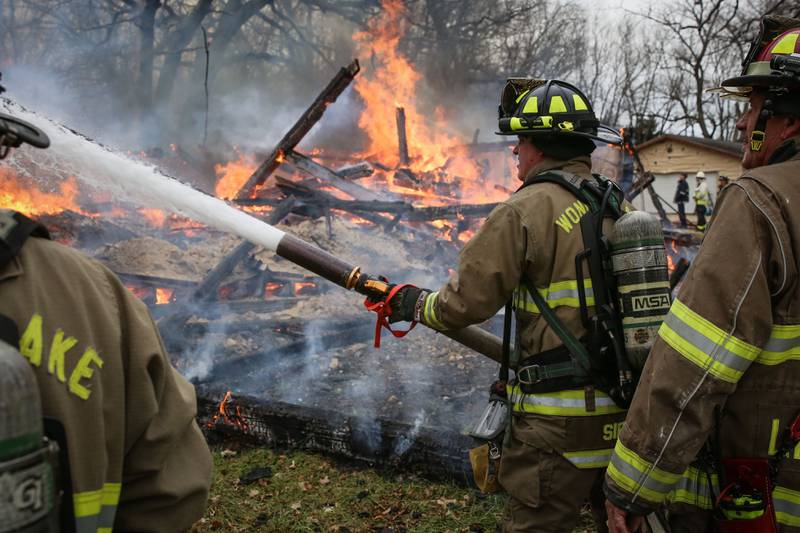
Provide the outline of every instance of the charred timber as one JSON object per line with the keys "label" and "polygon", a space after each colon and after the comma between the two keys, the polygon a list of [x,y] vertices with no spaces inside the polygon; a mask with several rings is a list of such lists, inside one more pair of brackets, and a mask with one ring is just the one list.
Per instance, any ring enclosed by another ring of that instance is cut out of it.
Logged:
{"label": "charred timber", "polygon": [[396,120],[398,141],[399,159],[401,165],[406,166],[408,165],[410,161],[408,148],[405,111],[403,107],[398,106],[396,109]]}
{"label": "charred timber", "polygon": [[629,202],[634,200],[640,194],[645,190],[652,186],[655,179],[652,173],[646,172],[637,180],[633,184],[626,196],[626,198]]}
{"label": "charred timber", "polygon": [[237,197],[246,197],[251,195],[256,187],[262,184],[278,167],[287,153],[293,150],[296,146],[318,121],[323,115],[328,105],[336,101],[338,97],[349,85],[361,69],[357,59],[346,67],[342,67],[309,107],[282,139],[266,159],[250,177],[238,193]]}

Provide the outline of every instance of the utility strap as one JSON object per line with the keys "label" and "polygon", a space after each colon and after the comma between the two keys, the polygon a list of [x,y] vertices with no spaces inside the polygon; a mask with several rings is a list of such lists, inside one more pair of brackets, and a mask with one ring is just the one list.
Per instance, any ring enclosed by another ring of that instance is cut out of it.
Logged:
{"label": "utility strap", "polygon": [[586,375],[590,374],[591,370],[591,364],[589,355],[584,345],[571,333],[557,316],[541,294],[535,289],[527,279],[523,281],[534,302],[539,309],[542,316],[561,340],[577,364],[573,367],[578,371],[582,371]]}
{"label": "utility strap", "polygon": [[416,326],[417,322],[412,320],[409,328],[405,330],[393,330],[388,320],[392,313],[390,302],[401,289],[405,287],[416,287],[409,284],[404,284],[393,287],[384,300],[376,302],[370,301],[370,298],[365,299],[364,306],[370,311],[377,313],[374,343],[375,348],[380,348],[382,327],[390,331],[394,337],[401,338],[408,334]]}
{"label": "utility strap", "polygon": [[520,367],[516,372],[517,379],[520,383],[528,385],[534,385],[543,381],[560,378],[578,376],[583,375],[582,369],[575,361],[571,360],[563,363],[543,364],[531,364]]}

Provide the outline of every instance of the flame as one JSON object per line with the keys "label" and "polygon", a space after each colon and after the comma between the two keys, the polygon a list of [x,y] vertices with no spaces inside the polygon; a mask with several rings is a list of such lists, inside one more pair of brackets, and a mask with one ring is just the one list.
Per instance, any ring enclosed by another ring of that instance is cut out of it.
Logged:
{"label": "flame", "polygon": [[294,282],[294,291],[295,295],[300,295],[314,293],[313,289],[316,288],[316,283],[312,282],[304,281]]}
{"label": "flame", "polygon": [[264,297],[267,298],[277,295],[282,288],[283,288],[283,284],[275,282],[266,282],[264,289]]}
{"label": "flame", "polygon": [[232,410],[229,404],[233,402],[232,391],[228,390],[219,405],[218,412],[214,414],[212,418],[207,424],[207,428],[213,428],[219,423],[223,423],[236,426],[245,431],[249,430],[249,425],[243,417],[240,406],[234,405]]}
{"label": "flame", "polygon": [[166,288],[156,288],[155,292],[156,300],[156,304],[158,305],[171,303],[173,299],[174,289]]}
{"label": "flame", "polygon": [[1,168],[0,173],[0,207],[17,211],[28,216],[60,213],[65,210],[69,210],[85,214],[77,202],[77,197],[79,193],[77,179],[70,177],[58,184],[58,192],[49,193],[41,191],[32,184],[27,184],[17,178],[16,174],[7,168]]}
{"label": "flame", "polygon": [[[455,197],[472,201],[494,201],[506,198],[502,193],[482,183],[481,169],[464,144],[467,139],[460,139],[447,133],[450,128],[443,108],[438,107],[429,112],[418,107],[418,83],[422,77],[414,67],[399,51],[399,45],[408,25],[403,17],[405,8],[401,0],[382,0],[382,14],[368,23],[368,30],[355,34],[359,55],[372,57],[373,70],[366,70],[355,82],[355,87],[365,106],[357,122],[368,138],[366,149],[359,157],[376,159],[385,165],[396,168],[401,164],[398,146],[397,124],[394,119],[396,107],[404,108],[409,158],[408,167],[422,183],[423,196],[428,200],[436,196],[430,188],[436,182],[451,183],[458,192]],[[408,192],[408,183],[395,183],[395,175],[383,175],[389,189],[402,194]],[[427,173],[442,171],[439,176],[431,176]]]}
{"label": "flame", "polygon": [[138,211],[150,225],[160,228],[160,227],[164,227],[167,217],[166,213],[159,209],[151,208],[139,208]]}
{"label": "flame", "polygon": [[248,155],[240,154],[239,159],[223,164],[215,165],[215,173],[218,180],[214,190],[217,197],[227,199],[231,199],[235,198],[242,187],[257,168],[257,163],[252,155]]}
{"label": "flame", "polygon": [[145,300],[152,297],[153,292],[151,287],[142,287],[131,285],[125,285],[128,290],[141,300]]}

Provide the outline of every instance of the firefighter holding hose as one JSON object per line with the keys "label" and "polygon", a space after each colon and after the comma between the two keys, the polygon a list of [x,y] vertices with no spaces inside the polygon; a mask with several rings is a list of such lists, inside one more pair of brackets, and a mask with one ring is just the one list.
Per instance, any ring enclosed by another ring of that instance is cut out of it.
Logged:
{"label": "firefighter holding hose", "polygon": [[744,174],[724,189],[706,238],[661,329],[647,363],[608,468],[605,484],[611,531],[637,531],[644,514],[668,505],[672,531],[774,532],[799,530],[800,524],[800,388],[800,241],[800,214],[796,207],[800,202],[800,20],[766,16],[744,62],[741,75],[723,81],[721,93],[750,102],[736,125],[746,141],[743,159]]}
{"label": "firefighter holding hose", "polygon": [[[576,256],[586,248],[585,238],[595,239],[595,227],[587,233],[584,222],[593,214],[592,199],[582,194],[587,190],[608,191],[605,205],[628,209],[618,188],[591,174],[590,154],[595,148],[594,140],[622,142],[613,130],[601,139],[598,134],[599,124],[588,97],[571,84],[557,80],[511,79],[504,88],[500,105],[499,134],[519,137],[513,151],[517,158],[520,189],[495,209],[460,254],[457,272],[436,292],[409,286],[393,286],[390,321],[418,321],[439,330],[453,330],[488,320],[508,302],[507,319],[513,310],[517,320],[515,348],[502,365],[507,379],[509,367],[515,371],[515,380],[500,379],[494,393],[501,396],[506,394],[511,413],[509,431],[490,449],[490,458],[472,458],[477,481],[480,485],[495,474],[486,472],[501,447],[498,480],[509,496],[502,526],[505,532],[570,532],[586,499],[591,501],[601,528],[605,527],[602,490],[603,473],[626,411],[586,374],[571,350],[594,357],[604,348],[592,343],[582,317],[582,309],[593,315],[600,287],[594,287],[587,268],[581,275],[576,268]],[[562,333],[575,341],[571,348],[566,347]],[[483,475],[475,469],[475,463],[484,465]],[[607,218],[605,229],[613,222]]]}
{"label": "firefighter holding hose", "polygon": [[[194,388],[173,369],[147,308],[107,268],[73,250],[49,240],[46,229],[20,214],[0,209],[0,340],[0,357],[14,357],[0,362],[3,370],[22,360],[36,375],[29,388],[39,387],[46,436],[57,442],[63,456],[57,478],[62,480],[60,530],[82,533],[108,531],[174,532],[188,529],[204,512],[210,482],[211,456],[195,419],[196,403]],[[42,525],[53,522],[44,515],[53,508],[53,497],[33,497],[35,486],[42,496],[54,479],[43,464],[35,464],[41,442],[41,420],[21,420],[19,414],[31,412],[17,399],[7,397],[21,381],[3,382],[14,377],[4,370],[0,375],[0,507],[0,531],[34,531],[51,531]],[[49,143],[46,135],[31,124],[0,113],[0,159],[24,143],[44,149]]]}

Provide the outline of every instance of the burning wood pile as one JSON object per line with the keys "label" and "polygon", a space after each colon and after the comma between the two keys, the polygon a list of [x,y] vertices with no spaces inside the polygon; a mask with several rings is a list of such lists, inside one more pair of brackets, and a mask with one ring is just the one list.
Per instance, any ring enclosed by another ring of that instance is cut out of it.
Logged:
{"label": "burning wood pile", "polygon": [[[483,406],[497,365],[422,327],[404,339],[386,338],[382,350],[371,348],[375,322],[355,297],[263,249],[232,236],[158,210],[128,205],[123,201],[79,188],[75,179],[47,159],[27,160],[22,156],[0,174],[0,204],[40,218],[59,240],[82,249],[107,264],[151,309],[179,369],[197,384],[206,427],[246,433],[273,444],[297,444],[371,461],[421,465],[429,471],[463,472],[466,463],[464,428]],[[217,166],[215,195],[339,257],[395,280],[435,288],[446,280],[459,250],[498,202],[506,198],[516,186],[515,167],[508,143],[463,144],[448,135],[444,117],[426,118],[412,105],[417,74],[398,52],[391,11],[372,34],[355,38],[380,50],[380,66],[368,77],[360,77],[357,60],[341,69],[260,164],[252,154]],[[346,88],[352,83],[366,105],[358,123],[368,139],[359,153],[315,149],[303,154],[297,147]],[[36,177],[61,177],[56,188]],[[682,252],[676,247],[671,261],[678,262]],[[387,109],[391,109],[394,122],[384,120]]]}

